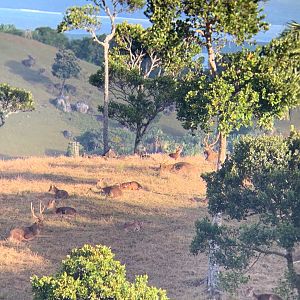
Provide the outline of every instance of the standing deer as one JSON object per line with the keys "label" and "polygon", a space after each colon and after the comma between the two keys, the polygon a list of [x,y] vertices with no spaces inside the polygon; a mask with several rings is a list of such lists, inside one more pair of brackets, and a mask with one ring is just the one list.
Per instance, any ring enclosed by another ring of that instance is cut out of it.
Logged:
{"label": "standing deer", "polygon": [[36,219],[36,220],[31,226],[19,228],[18,227],[11,230],[8,239],[10,241],[15,241],[19,242],[32,240],[34,238],[39,234],[43,226],[43,213],[45,209],[44,205],[42,209],[42,205],[40,201],[40,211],[39,216],[35,216],[34,208],[31,201],[31,212],[34,219]]}
{"label": "standing deer", "polygon": [[181,145],[177,147],[174,153],[170,153],[169,156],[170,157],[176,160],[178,159],[179,156],[180,158],[181,153],[183,150],[183,146]]}
{"label": "standing deer", "polygon": [[204,155],[206,160],[210,162],[217,162],[218,160],[218,153],[213,150],[214,145],[218,142],[220,135],[220,133],[218,136],[216,140],[210,144],[209,143],[209,134],[207,134],[203,141],[204,143]]}
{"label": "standing deer", "polygon": [[254,291],[253,287],[246,289],[246,296],[248,297],[252,297],[253,299],[262,300],[284,300],[281,297],[275,294],[268,293],[262,294],[255,294]]}
{"label": "standing deer", "polygon": [[55,194],[55,198],[58,199],[65,199],[69,198],[69,195],[67,191],[58,189],[55,185],[50,185],[49,192],[53,191]]}
{"label": "standing deer", "polygon": [[77,212],[74,208],[70,207],[56,207],[57,203],[58,202],[54,199],[48,201],[47,209],[53,209],[53,212],[57,214],[60,214],[61,216],[66,215],[74,215],[76,218],[76,214]]}

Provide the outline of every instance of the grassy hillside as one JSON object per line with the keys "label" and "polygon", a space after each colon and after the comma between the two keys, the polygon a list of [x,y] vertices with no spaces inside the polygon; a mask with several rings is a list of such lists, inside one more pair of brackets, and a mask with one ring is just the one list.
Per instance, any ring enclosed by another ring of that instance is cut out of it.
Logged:
{"label": "grassy hillside", "polygon": [[[75,159],[63,157],[53,158],[35,158],[0,161],[1,176],[0,181],[0,203],[1,207],[0,224],[0,299],[20,299],[27,300],[32,299],[29,277],[35,274],[40,276],[52,274],[58,270],[61,261],[73,247],[80,247],[84,244],[103,244],[110,247],[122,264],[126,264],[127,273],[130,280],[139,274],[148,274],[150,284],[167,290],[170,299],[183,300],[206,299],[205,286],[200,284],[207,272],[207,257],[203,255],[194,256],[190,254],[189,247],[194,235],[194,221],[207,215],[206,205],[199,200],[205,198],[205,185],[198,174],[212,170],[213,166],[206,162],[203,157],[186,157],[181,159],[194,164],[198,171],[187,177],[182,175],[166,173],[159,174],[157,168],[161,162],[172,163],[167,155],[155,155],[145,160],[133,157],[108,160],[101,158],[81,158]],[[30,201],[37,207],[40,201],[45,203],[54,197],[47,192],[51,183],[59,188],[67,190],[70,195],[70,199],[63,200],[60,206],[73,206],[78,212],[77,218],[62,219],[49,212],[45,215],[45,223],[41,235],[35,239],[18,245],[5,241],[11,229],[17,226],[28,226],[33,222],[30,211]],[[255,278],[249,285],[254,286],[256,291],[270,291],[275,286],[284,266],[283,262],[266,256],[248,270]],[[107,199],[103,196],[90,191],[102,177],[109,185],[131,180],[137,180],[145,189],[136,191],[125,191],[122,197],[114,199]],[[144,224],[140,231],[124,230],[124,223],[141,220]],[[242,290],[236,299],[246,299]],[[234,299],[230,296],[223,299]]]}
{"label": "grassy hillside", "polygon": [[[101,125],[93,115],[86,115],[75,113],[64,113],[54,107],[50,101],[55,98],[55,91],[48,87],[60,81],[51,74],[51,69],[57,49],[33,40],[26,39],[18,36],[0,33],[0,47],[1,51],[0,60],[0,82],[4,82],[17,87],[32,91],[36,104],[36,111],[28,113],[21,113],[9,116],[5,125],[0,128],[0,156],[6,156],[11,157],[33,155],[54,155],[58,153],[65,153],[68,141],[62,135],[62,130],[69,130],[75,135],[82,133],[88,129],[97,128]],[[97,70],[96,66],[83,61],[79,62],[82,68],[81,78],[68,80],[67,83],[74,85],[77,89],[77,95],[70,98],[70,103],[75,103],[80,100],[87,101],[97,114],[97,107],[102,101],[102,93],[88,83],[89,75],[93,73]],[[173,116],[166,120],[162,120],[161,124],[165,129],[173,134],[181,134],[183,129]],[[32,68],[28,68],[22,65],[21,61],[29,55],[33,56],[36,60],[36,64]],[[46,68],[45,73],[39,74],[40,68]],[[172,119],[171,125],[169,120]]]}

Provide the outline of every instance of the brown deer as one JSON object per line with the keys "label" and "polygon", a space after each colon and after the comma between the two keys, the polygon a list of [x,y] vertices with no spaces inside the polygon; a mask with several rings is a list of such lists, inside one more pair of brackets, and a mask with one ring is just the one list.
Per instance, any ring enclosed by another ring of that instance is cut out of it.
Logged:
{"label": "brown deer", "polygon": [[178,156],[179,158],[183,150],[183,146],[181,145],[177,147],[174,153],[170,153],[169,156],[170,157],[176,160],[178,159]]}
{"label": "brown deer", "polygon": [[107,197],[114,198],[119,197],[123,195],[122,191],[119,186],[115,185],[111,186],[109,186],[102,188],[99,189],[103,195],[104,194]]}
{"label": "brown deer", "polygon": [[58,199],[65,199],[69,198],[69,195],[67,191],[58,189],[55,185],[50,185],[49,191],[47,192],[49,192],[53,191],[55,194],[55,198]]}
{"label": "brown deer", "polygon": [[65,215],[72,215],[76,217],[77,212],[76,209],[75,209],[71,207],[56,207],[57,203],[58,202],[54,199],[48,201],[47,209],[52,209],[54,213],[62,216]]}
{"label": "brown deer", "polygon": [[137,190],[142,189],[142,187],[138,182],[134,181],[129,181],[131,182],[126,182],[119,184],[120,189],[127,190]]}
{"label": "brown deer", "polygon": [[42,205],[40,201],[40,211],[39,216],[35,216],[34,208],[31,201],[31,211],[32,215],[36,220],[32,225],[27,227],[15,228],[11,230],[8,239],[10,241],[14,241],[19,242],[32,240],[34,238],[39,234],[43,226],[43,213],[45,209],[44,205],[42,209]]}
{"label": "brown deer", "polygon": [[128,222],[124,223],[123,228],[126,231],[130,231],[128,230],[135,231],[140,231],[143,227],[143,225],[144,223],[140,221],[131,221],[133,222]]}
{"label": "brown deer", "polygon": [[180,174],[192,174],[196,172],[197,172],[197,168],[192,164],[187,162],[177,162],[179,163],[171,164],[167,165],[161,164],[159,168],[160,172],[166,171],[168,172]]}
{"label": "brown deer", "polygon": [[203,141],[204,143],[204,155],[206,160],[210,162],[217,162],[218,160],[218,153],[213,150],[214,145],[218,142],[220,135],[220,133],[217,138],[217,139],[210,144],[209,143],[209,134],[207,134]]}
{"label": "brown deer", "polygon": [[262,300],[284,300],[281,297],[275,294],[270,293],[260,294],[255,294],[253,288],[248,288],[246,291],[246,296],[248,297],[252,297],[253,299]]}

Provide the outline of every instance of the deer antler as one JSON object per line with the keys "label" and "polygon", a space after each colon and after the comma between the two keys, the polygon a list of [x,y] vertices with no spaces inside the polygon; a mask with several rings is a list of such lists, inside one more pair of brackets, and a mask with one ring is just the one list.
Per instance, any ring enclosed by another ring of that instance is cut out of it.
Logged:
{"label": "deer antler", "polygon": [[44,210],[45,212],[46,205],[45,207],[44,203],[42,208],[42,203],[40,200],[40,214],[42,217]]}
{"label": "deer antler", "polygon": [[208,146],[211,148],[217,143],[220,137],[220,132],[219,132],[216,140],[211,144]]}
{"label": "deer antler", "polygon": [[33,204],[32,206],[32,201],[31,204],[31,211],[33,218],[39,219],[38,218],[35,214]]}

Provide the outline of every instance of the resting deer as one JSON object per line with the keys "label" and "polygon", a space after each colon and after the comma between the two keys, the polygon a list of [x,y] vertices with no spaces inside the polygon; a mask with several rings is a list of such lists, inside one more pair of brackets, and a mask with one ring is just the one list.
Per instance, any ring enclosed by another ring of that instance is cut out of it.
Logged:
{"label": "resting deer", "polygon": [[56,207],[57,203],[58,202],[54,199],[48,201],[47,209],[53,209],[53,212],[57,214],[64,215],[74,215],[76,218],[76,213],[77,213],[76,209],[75,209],[71,207]]}
{"label": "resting deer", "polygon": [[170,157],[176,160],[178,159],[179,156],[180,158],[181,153],[183,150],[183,146],[181,145],[177,147],[174,153],[169,154],[169,158]]}
{"label": "resting deer", "polygon": [[140,231],[142,228],[144,223],[139,221],[133,221],[131,222],[127,222],[123,225],[123,229],[126,231],[132,230],[133,231]]}
{"label": "resting deer", "polygon": [[208,139],[209,141],[209,134],[207,134],[203,141],[204,143],[204,155],[206,160],[210,162],[217,162],[218,160],[218,153],[213,150],[214,145],[218,142],[220,135],[220,133],[218,136],[216,140],[210,144],[209,145]]}
{"label": "resting deer", "polygon": [[268,293],[264,294],[255,294],[253,288],[248,288],[246,292],[246,296],[248,297],[252,297],[253,299],[262,300],[281,300],[283,299],[279,296],[275,294]]}
{"label": "resting deer", "polygon": [[40,232],[43,226],[43,213],[45,209],[44,205],[42,209],[42,205],[40,201],[40,212],[39,216],[35,216],[34,208],[31,201],[31,211],[32,215],[36,220],[31,226],[19,228],[15,228],[11,230],[8,239],[10,241],[15,241],[19,242],[23,241],[27,241],[31,240],[37,236]]}
{"label": "resting deer", "polygon": [[53,191],[55,194],[55,198],[58,199],[64,199],[69,198],[69,195],[67,191],[58,189],[55,185],[50,185],[49,192]]}
{"label": "resting deer", "polygon": [[160,172],[166,171],[174,173],[183,174],[190,174],[195,173],[197,172],[197,168],[193,165],[191,163],[183,162],[177,162],[179,163],[171,164],[167,165],[161,164],[159,168]]}
{"label": "resting deer", "polygon": [[115,185],[114,186],[110,186],[102,188],[100,188],[101,193],[102,193],[107,197],[114,198],[119,197],[123,195],[122,191],[119,186]]}
{"label": "resting deer", "polygon": [[142,187],[138,182],[134,181],[129,181],[131,182],[126,182],[119,184],[120,189],[127,190],[137,190],[142,189]]}

